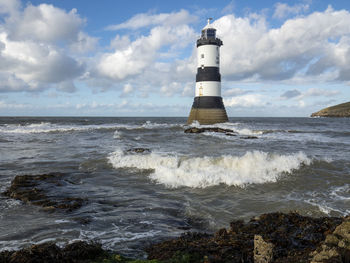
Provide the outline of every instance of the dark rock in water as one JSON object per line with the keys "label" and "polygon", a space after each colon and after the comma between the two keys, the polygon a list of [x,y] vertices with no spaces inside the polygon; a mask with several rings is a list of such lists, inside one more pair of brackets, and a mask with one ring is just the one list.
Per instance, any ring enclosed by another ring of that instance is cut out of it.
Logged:
{"label": "dark rock in water", "polygon": [[224,129],[216,127],[206,127],[200,128],[192,127],[187,129],[183,132],[188,133],[198,133],[209,132],[226,133],[224,134],[229,135],[236,136],[232,133],[234,133],[234,131],[229,129]]}
{"label": "dark rock in water", "polygon": [[281,213],[262,214],[259,218],[254,218],[245,224],[243,221],[233,221],[229,230],[220,230],[214,235],[192,234],[188,234],[175,239],[154,245],[147,250],[150,259],[168,260],[180,255],[188,255],[199,260],[190,262],[203,262],[206,256],[209,262],[254,262],[254,242],[256,235],[260,236],[262,241],[258,245],[255,241],[256,246],[265,246],[269,248],[269,253],[262,257],[273,262],[287,263],[302,262],[310,262],[311,257],[310,253],[316,249],[325,238],[327,233],[331,233],[342,221],[342,219],[329,217],[319,218],[305,217],[295,213],[285,214]]}
{"label": "dark rock in water", "polygon": [[350,117],[350,102],[346,102],[348,103],[344,103],[329,107],[321,110],[317,112],[311,114],[311,117]]}
{"label": "dark rock in water", "polygon": [[149,153],[151,152],[150,149],[146,148],[130,148],[132,149],[128,149],[127,152],[136,153]]}
{"label": "dark rock in water", "polygon": [[241,137],[241,139],[258,139],[258,137],[254,136],[248,136],[244,137]]}
{"label": "dark rock in water", "polygon": [[81,198],[76,197],[62,196],[56,196],[48,195],[49,188],[53,186],[56,187],[60,187],[67,183],[62,179],[67,175],[60,173],[48,173],[50,174],[34,175],[24,175],[16,176],[11,183],[11,186],[2,194],[11,198],[23,201],[24,202],[43,207],[45,211],[51,212],[57,210],[57,209],[67,211],[67,212],[75,210],[79,208],[83,205],[86,200]]}
{"label": "dark rock in water", "polygon": [[37,245],[33,245],[27,248],[22,249],[18,251],[6,251],[0,252],[0,262],[17,263],[60,263],[67,262],[76,263],[91,262],[92,260],[96,260],[104,256],[106,253],[102,248],[100,244],[83,242],[84,241],[78,241],[68,245],[64,248],[60,248],[56,245],[50,242]]}

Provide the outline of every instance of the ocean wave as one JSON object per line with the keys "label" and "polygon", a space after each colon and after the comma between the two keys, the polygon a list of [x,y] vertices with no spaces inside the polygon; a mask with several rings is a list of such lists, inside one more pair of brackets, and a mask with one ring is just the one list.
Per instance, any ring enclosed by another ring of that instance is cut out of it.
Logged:
{"label": "ocean wave", "polygon": [[177,127],[182,127],[182,125],[180,124],[154,123],[150,121],[145,122],[140,124],[126,124],[118,123],[112,124],[90,125],[78,125],[60,124],[45,122],[30,124],[21,125],[19,124],[8,124],[0,126],[0,133],[23,134],[47,133],[68,132],[80,131],[99,130],[120,130],[149,129],[163,129]]}
{"label": "ocean wave", "polygon": [[148,153],[150,154],[127,154],[123,150],[119,149],[109,155],[109,161],[114,168],[133,167],[141,169],[151,169],[150,178],[158,183],[163,184],[171,188],[175,188],[184,186],[196,188],[202,188],[222,184],[238,186],[244,186],[248,184],[260,184],[270,182],[275,182],[284,174],[300,168],[302,164],[310,165],[311,161],[304,153],[300,152],[288,155],[272,154],[259,151],[248,152],[242,156],[225,155],[217,157],[189,157],[172,154]]}
{"label": "ocean wave", "polygon": [[202,125],[198,123],[200,122],[194,121],[190,126],[190,127],[203,128],[212,128],[217,127],[223,129],[228,129],[232,130],[240,135],[244,135],[253,136],[260,135],[264,134],[264,131],[260,130],[255,130],[245,127],[240,127],[241,125],[241,123],[233,123],[229,122],[223,123],[219,123],[211,125]]}

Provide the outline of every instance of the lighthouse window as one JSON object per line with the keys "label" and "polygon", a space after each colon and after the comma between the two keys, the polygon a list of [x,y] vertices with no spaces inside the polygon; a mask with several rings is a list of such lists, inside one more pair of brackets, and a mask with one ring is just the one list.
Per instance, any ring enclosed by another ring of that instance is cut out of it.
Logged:
{"label": "lighthouse window", "polygon": [[201,54],[201,58],[204,58],[204,54]]}
{"label": "lighthouse window", "polygon": [[215,29],[207,29],[207,38],[215,38]]}

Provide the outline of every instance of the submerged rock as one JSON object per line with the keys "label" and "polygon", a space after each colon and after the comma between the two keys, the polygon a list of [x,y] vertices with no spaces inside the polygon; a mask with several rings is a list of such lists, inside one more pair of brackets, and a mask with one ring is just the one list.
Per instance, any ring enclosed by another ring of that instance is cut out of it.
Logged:
{"label": "submerged rock", "polygon": [[151,152],[150,149],[146,148],[130,148],[132,149],[128,149],[127,152],[132,153],[149,153]]}
{"label": "submerged rock", "polygon": [[258,137],[254,136],[248,136],[244,137],[241,137],[241,139],[258,139]]}
{"label": "submerged rock", "polygon": [[[310,253],[316,249],[325,238],[327,233],[331,233],[342,221],[342,219],[330,217],[316,218],[302,216],[296,213],[283,214],[283,213],[262,214],[259,218],[252,218],[249,222],[245,223],[240,220],[231,222],[229,230],[221,229],[214,235],[192,234],[187,234],[178,238],[155,245],[147,249],[148,254],[150,259],[168,260],[180,254],[185,255],[189,255],[193,258],[197,258],[198,261],[189,261],[192,262],[203,262],[205,257],[211,262],[254,262],[254,258],[261,260],[256,262],[282,262],[286,263],[303,262],[310,262],[311,258]],[[262,250],[268,248],[266,252],[263,256]],[[258,251],[261,257],[257,257]]]}
{"label": "submerged rock", "polygon": [[20,175],[15,177],[11,183],[11,186],[2,194],[11,198],[23,201],[24,202],[43,207],[44,211],[54,211],[58,209],[63,210],[68,212],[75,210],[79,208],[83,205],[86,200],[82,198],[76,197],[53,195],[48,195],[49,188],[54,187],[59,187],[68,183],[62,179],[68,175],[61,173],[47,173],[49,174],[33,175]]}
{"label": "submerged rock", "polygon": [[204,127],[202,128],[192,127],[187,129],[183,132],[188,133],[195,133],[212,132],[223,133],[227,135],[234,136],[235,136],[234,131],[230,129],[224,129],[216,127]]}

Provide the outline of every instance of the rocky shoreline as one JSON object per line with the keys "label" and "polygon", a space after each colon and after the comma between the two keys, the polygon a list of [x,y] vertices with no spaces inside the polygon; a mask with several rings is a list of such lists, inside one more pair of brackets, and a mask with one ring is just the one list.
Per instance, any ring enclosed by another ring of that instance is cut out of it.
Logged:
{"label": "rocky shoreline", "polygon": [[[148,260],[139,260],[129,259],[113,252],[104,250],[100,244],[80,241],[68,244],[63,249],[52,243],[35,244],[17,251],[1,251],[0,256],[0,263],[31,262],[106,262],[192,262],[246,262],[267,263],[272,262],[281,263],[308,262],[317,263],[334,262],[341,263],[350,262],[350,217],[327,217],[315,218],[301,215],[295,212],[285,213],[274,212],[252,218],[247,222],[240,220],[233,220],[228,229],[221,229],[214,234],[188,232],[179,237],[158,243],[155,240],[153,245],[144,249],[148,255]],[[83,206],[88,200],[80,197],[60,195],[52,195],[49,188],[62,186],[71,183],[66,174],[58,173],[50,173],[39,175],[24,175],[16,176],[7,190],[2,194],[10,198],[17,199],[32,205],[40,206],[47,212],[59,211],[69,213]],[[148,153],[150,149],[135,148],[129,150],[130,153],[139,154]],[[82,224],[88,224],[90,221],[81,221]]]}
{"label": "rocky shoreline", "polygon": [[267,263],[271,262],[280,263],[304,262],[319,263],[345,263],[350,262],[350,218],[325,217],[317,218],[302,216],[294,212],[286,214],[282,213],[269,213],[253,218],[247,223],[240,220],[232,221],[228,229],[221,229],[214,234],[209,234],[188,232],[177,238],[155,244],[147,248],[148,259],[130,259],[110,251],[104,250],[100,244],[89,242],[79,241],[69,244],[62,248],[50,242],[32,246],[16,251],[0,251],[0,262],[7,263],[35,262],[40,263],[49,262],[53,263],[68,262],[76,263],[85,262],[132,262],[136,263],[147,262],[151,263],[162,262],[167,263],[184,262],[244,262]]}

